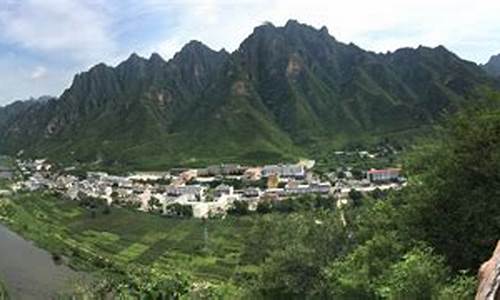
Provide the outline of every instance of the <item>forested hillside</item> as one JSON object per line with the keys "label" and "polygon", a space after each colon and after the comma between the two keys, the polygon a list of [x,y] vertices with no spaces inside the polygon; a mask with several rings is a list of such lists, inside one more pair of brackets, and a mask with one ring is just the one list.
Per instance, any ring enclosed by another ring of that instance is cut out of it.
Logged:
{"label": "forested hillside", "polygon": [[498,83],[476,64],[463,60],[443,47],[431,48],[424,47],[400,49],[392,53],[378,54],[364,50],[353,44],[345,44],[333,38],[325,27],[318,29],[290,20],[283,28],[268,24],[260,26],[232,53],[211,50],[200,42],[190,42],[168,62],[155,53],[148,60],[135,55],[115,67],[100,64],[83,73],[76,75],[71,86],[57,99],[16,103],[0,109],[0,151],[12,154],[24,149],[28,156],[44,156],[63,161],[99,162],[110,165],[117,164],[138,168],[152,168],[226,161],[261,162],[296,159],[310,154],[312,149],[341,148],[353,141],[375,142],[386,136],[404,136],[405,132],[415,132],[463,106],[481,98],[485,90],[497,89]]}
{"label": "forested hillside", "polygon": [[500,186],[500,112],[497,101],[487,104],[469,107],[452,117],[435,129],[434,134],[419,142],[403,159],[408,185],[402,189],[389,191],[376,190],[366,195],[350,195],[351,201],[339,207],[333,199],[328,197],[302,196],[278,201],[266,200],[260,202],[255,212],[234,207],[225,219],[171,219],[124,208],[94,205],[87,209],[84,203],[64,200],[50,193],[18,194],[0,207],[0,215],[15,230],[44,246],[53,253],[63,253],[76,268],[97,271],[95,280],[78,289],[86,295],[108,295],[130,297],[158,297],[244,299],[472,299],[476,288],[476,274],[481,263],[489,258],[498,238],[500,209],[496,203]]}
{"label": "forested hillside", "polygon": [[[434,137],[420,143],[406,159],[405,167],[410,181],[407,188],[385,195],[376,192],[350,207],[334,213],[317,212],[310,214],[300,214],[275,223],[272,218],[261,220],[248,240],[247,255],[252,261],[260,263],[261,269],[256,279],[256,290],[270,298],[278,298],[381,299],[472,299],[475,293],[476,285],[475,279],[481,263],[489,258],[496,245],[500,224],[497,217],[500,213],[496,201],[500,187],[500,178],[497,171],[500,167],[500,110],[482,107],[469,109],[447,121]],[[344,215],[348,226],[342,226],[340,215]]]}

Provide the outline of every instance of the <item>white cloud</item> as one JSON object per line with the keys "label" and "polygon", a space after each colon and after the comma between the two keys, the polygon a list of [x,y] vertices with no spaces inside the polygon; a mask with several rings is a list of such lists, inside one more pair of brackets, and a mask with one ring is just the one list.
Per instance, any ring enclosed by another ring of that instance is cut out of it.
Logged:
{"label": "white cloud", "polygon": [[[233,52],[258,24],[269,21],[282,26],[289,18],[318,27],[326,25],[331,34],[341,41],[355,43],[365,49],[379,52],[392,51],[400,47],[424,45],[435,46],[442,44],[464,58],[478,62],[485,62],[491,54],[500,53],[500,23],[498,19],[500,1],[496,0],[347,0],[120,0],[0,0],[0,56],[4,46],[16,53],[16,59],[9,61],[4,57],[0,57],[0,99],[9,99],[21,95],[58,94],[66,87],[76,71],[82,71],[101,61],[114,65],[134,51],[146,56],[153,52],[158,52],[168,59],[181,49],[183,45],[193,39],[200,40],[216,50],[223,48]],[[41,67],[50,67],[50,72],[42,71]],[[147,41],[141,39],[142,34],[149,37]],[[158,20],[169,20],[159,25]],[[23,82],[16,85],[16,79]],[[6,74],[16,74],[10,77]]]}
{"label": "white cloud", "polygon": [[6,42],[30,50],[59,55],[65,55],[80,61],[88,61],[101,59],[114,50],[116,46],[109,37],[108,17],[101,1],[59,0],[25,0],[16,2],[10,2],[1,9],[0,20],[0,37]]}
{"label": "white cloud", "polygon": [[[253,28],[266,20],[282,26],[290,18],[319,27],[325,25],[330,29],[330,33],[340,40],[355,43],[369,50],[383,52],[407,46],[417,46],[421,44],[431,46],[442,44],[466,58],[477,61],[485,61],[491,53],[500,52],[500,24],[497,20],[500,9],[500,1],[492,0],[477,0],[473,2],[466,0],[416,0],[412,1],[390,0],[375,1],[363,0],[274,0],[236,1],[220,0],[186,1],[148,0],[155,7],[177,7],[176,12],[180,13],[179,19],[182,23],[174,33],[170,32],[159,45],[181,40],[185,42],[191,39],[198,39],[217,49],[224,47],[230,50],[236,49],[241,41],[251,32]],[[482,43],[489,43],[492,52],[485,56]],[[466,48],[461,46],[465,43],[469,44]]]}
{"label": "white cloud", "polygon": [[45,77],[47,74],[47,70],[46,68],[42,66],[37,66],[32,72],[30,77],[32,78],[30,79],[36,80]]}

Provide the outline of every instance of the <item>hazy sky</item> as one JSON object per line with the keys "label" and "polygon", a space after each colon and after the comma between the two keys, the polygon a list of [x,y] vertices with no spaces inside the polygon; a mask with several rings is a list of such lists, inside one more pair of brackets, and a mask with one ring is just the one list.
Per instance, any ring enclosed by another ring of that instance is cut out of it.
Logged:
{"label": "hazy sky", "polygon": [[363,48],[379,52],[391,51],[404,46],[415,47],[419,45],[436,46],[442,44],[462,57],[480,63],[486,62],[491,55],[500,53],[500,0],[308,0],[304,1],[286,0],[65,0],[0,0],[0,105],[19,99],[46,94],[59,96],[70,83],[75,73],[83,71],[100,62],[114,65],[134,52],[146,57],[157,51],[167,60],[188,41],[197,39],[217,50],[224,47],[229,51],[235,50],[243,39],[251,33],[254,27],[268,21],[281,26],[290,18],[319,28],[325,24],[333,36],[344,42],[353,42]]}

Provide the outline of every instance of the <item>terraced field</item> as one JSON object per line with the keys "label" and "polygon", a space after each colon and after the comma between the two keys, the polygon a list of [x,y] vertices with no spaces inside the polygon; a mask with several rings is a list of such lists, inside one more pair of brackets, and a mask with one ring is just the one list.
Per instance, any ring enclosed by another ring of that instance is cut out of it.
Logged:
{"label": "terraced field", "polygon": [[34,195],[24,194],[2,202],[0,206],[0,215],[11,228],[49,251],[69,257],[71,265],[78,269],[93,270],[96,261],[90,262],[89,256],[98,256],[101,261],[107,261],[118,267],[147,266],[166,272],[183,272],[195,278],[212,281],[225,281],[232,277],[239,268],[239,255],[244,237],[251,227],[253,221],[249,218],[229,218],[225,220],[213,220],[205,221],[194,219],[185,220],[179,219],[172,219],[120,208],[112,208],[110,214],[105,214],[100,211],[94,214],[80,207],[74,202],[59,199],[49,194],[38,194]]}

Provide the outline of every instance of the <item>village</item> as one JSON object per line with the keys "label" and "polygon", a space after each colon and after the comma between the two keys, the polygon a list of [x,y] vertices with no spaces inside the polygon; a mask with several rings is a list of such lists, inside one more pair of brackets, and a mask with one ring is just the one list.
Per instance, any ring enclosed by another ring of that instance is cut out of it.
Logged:
{"label": "village", "polygon": [[198,218],[207,218],[224,215],[238,202],[245,202],[250,210],[256,210],[259,203],[263,201],[278,201],[289,198],[307,195],[314,195],[331,198],[338,205],[346,203],[350,192],[354,190],[363,193],[371,192],[377,190],[398,189],[406,183],[398,168],[364,170],[362,178],[355,178],[348,168],[342,172],[342,176],[338,176],[334,173],[324,176],[319,176],[312,171],[316,162],[305,160],[292,164],[281,164],[258,166],[243,166],[236,164],[224,164],[195,169],[174,169],[164,172],[137,172],[121,176],[111,175],[104,172],[87,172],[85,176],[73,175],[74,168],[58,169],[46,159],[24,160],[17,159],[15,163],[18,175],[11,189],[15,192],[21,191],[32,192],[45,190],[57,193],[72,201],[88,201],[88,199],[98,199],[109,205],[125,206],[148,212],[152,212],[172,216],[186,216]]}

